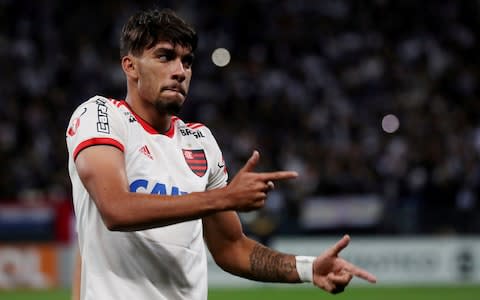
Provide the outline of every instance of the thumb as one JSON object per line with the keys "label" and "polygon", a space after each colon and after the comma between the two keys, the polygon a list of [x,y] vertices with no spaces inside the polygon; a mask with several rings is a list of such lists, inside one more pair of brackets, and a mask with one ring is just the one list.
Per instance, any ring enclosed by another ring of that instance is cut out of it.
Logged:
{"label": "thumb", "polygon": [[251,156],[245,164],[241,170],[241,171],[246,172],[252,172],[258,163],[259,159],[260,156],[258,151],[256,150],[254,150]]}
{"label": "thumb", "polygon": [[338,256],[339,253],[349,244],[350,240],[350,236],[348,235],[344,235],[343,238],[338,241],[335,245],[331,247],[329,251],[332,256]]}

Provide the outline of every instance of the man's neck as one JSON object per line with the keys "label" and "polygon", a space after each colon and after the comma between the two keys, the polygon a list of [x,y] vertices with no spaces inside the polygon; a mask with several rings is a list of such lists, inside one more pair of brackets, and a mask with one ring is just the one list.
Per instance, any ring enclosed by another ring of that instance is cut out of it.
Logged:
{"label": "man's neck", "polygon": [[139,99],[135,99],[134,97],[130,97],[127,93],[125,100],[133,111],[136,114],[140,117],[152,127],[160,133],[165,133],[170,129],[171,123],[171,115],[164,113],[159,112],[152,103]]}

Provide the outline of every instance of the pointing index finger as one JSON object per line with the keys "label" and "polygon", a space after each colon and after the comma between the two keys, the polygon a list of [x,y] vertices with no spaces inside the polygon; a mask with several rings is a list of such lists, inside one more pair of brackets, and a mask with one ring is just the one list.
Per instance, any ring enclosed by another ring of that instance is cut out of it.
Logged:
{"label": "pointing index finger", "polygon": [[343,269],[355,276],[362,279],[367,281],[371,283],[376,283],[377,281],[377,277],[372,274],[352,264],[348,263],[347,264]]}
{"label": "pointing index finger", "polygon": [[298,177],[298,173],[294,171],[277,171],[275,172],[270,172],[258,173],[259,179],[263,181],[270,181],[277,180],[292,179]]}

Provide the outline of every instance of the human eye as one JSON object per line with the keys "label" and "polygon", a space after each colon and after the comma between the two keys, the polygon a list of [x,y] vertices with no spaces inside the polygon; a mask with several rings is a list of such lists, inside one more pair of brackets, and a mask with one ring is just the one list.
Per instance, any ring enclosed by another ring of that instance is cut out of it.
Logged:
{"label": "human eye", "polygon": [[189,68],[192,66],[194,59],[194,55],[192,54],[188,55],[186,55],[182,60],[182,62],[184,66],[184,67]]}
{"label": "human eye", "polygon": [[166,62],[171,60],[172,59],[173,59],[172,55],[168,53],[159,53],[156,55],[157,59],[158,59],[162,62]]}
{"label": "human eye", "polygon": [[176,57],[175,56],[174,52],[169,50],[170,49],[158,49],[158,50],[154,52],[154,57],[160,61],[161,62],[167,62],[172,60]]}

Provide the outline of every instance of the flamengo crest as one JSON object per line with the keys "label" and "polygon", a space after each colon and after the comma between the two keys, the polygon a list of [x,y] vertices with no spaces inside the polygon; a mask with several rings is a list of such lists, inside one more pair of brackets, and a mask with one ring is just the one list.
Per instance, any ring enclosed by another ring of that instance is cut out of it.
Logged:
{"label": "flamengo crest", "polygon": [[186,162],[190,168],[197,176],[201,177],[205,175],[208,166],[204,150],[203,149],[195,150],[186,149],[182,149],[183,154]]}

